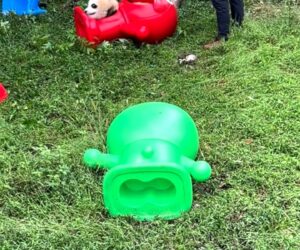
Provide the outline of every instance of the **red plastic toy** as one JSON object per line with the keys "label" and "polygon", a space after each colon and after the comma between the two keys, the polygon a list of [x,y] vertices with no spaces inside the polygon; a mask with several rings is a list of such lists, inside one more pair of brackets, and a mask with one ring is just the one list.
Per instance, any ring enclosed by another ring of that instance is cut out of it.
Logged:
{"label": "red plastic toy", "polygon": [[101,19],[93,19],[86,15],[80,7],[74,7],[74,16],[76,32],[79,37],[84,38],[90,43],[94,45],[98,45],[104,41],[110,41],[121,38],[131,39],[137,42],[153,44],[158,43],[170,36],[175,32],[177,25],[177,11],[174,5],[168,2],[168,0],[122,0],[119,4],[119,8],[117,12],[111,16]]}
{"label": "red plastic toy", "polygon": [[0,103],[6,100],[8,96],[8,94],[6,90],[2,84],[0,82]]}

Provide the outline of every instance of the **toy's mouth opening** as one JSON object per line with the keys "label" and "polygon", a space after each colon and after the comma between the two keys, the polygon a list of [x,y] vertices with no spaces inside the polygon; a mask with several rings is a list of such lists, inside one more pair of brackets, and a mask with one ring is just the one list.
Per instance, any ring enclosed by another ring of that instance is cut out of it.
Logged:
{"label": "toy's mouth opening", "polygon": [[143,181],[136,179],[131,179],[124,181],[120,187],[119,196],[120,194],[120,201],[127,206],[131,204],[133,207],[136,206],[146,205],[147,204],[158,207],[164,207],[172,205],[174,202],[174,197],[176,197],[176,188],[174,184],[170,180],[163,178],[155,178],[148,181]]}
{"label": "toy's mouth opening", "polygon": [[169,218],[167,219],[178,217],[184,211],[190,209],[192,202],[192,185],[190,176],[188,172],[176,165],[164,165],[159,164],[151,166],[133,166],[125,165],[113,168],[105,176],[103,185],[104,201],[111,215],[118,215],[133,216],[140,220],[150,220],[156,217]]}

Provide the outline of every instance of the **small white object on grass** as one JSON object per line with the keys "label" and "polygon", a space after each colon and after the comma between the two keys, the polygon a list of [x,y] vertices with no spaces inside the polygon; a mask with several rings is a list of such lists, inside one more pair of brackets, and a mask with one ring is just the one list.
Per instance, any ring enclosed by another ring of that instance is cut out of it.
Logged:
{"label": "small white object on grass", "polygon": [[196,62],[197,58],[197,56],[193,54],[190,54],[180,59],[179,60],[179,64],[191,64],[195,62]]}

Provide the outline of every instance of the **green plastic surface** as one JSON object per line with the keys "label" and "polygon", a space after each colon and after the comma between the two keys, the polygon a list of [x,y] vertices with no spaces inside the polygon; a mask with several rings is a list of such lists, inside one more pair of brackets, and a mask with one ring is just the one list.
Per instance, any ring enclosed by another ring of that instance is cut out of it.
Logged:
{"label": "green plastic surface", "polygon": [[102,153],[96,149],[88,149],[84,155],[84,163],[91,168],[102,167],[108,169],[104,177],[103,186],[104,204],[112,216],[132,216],[139,220],[152,220],[156,217],[166,219],[176,218],[191,208],[192,202],[192,185],[191,176],[197,181],[202,182],[207,180],[211,174],[211,169],[208,163],[204,161],[194,161],[199,149],[199,136],[195,124],[190,116],[182,109],[174,105],[158,102],[150,102],[136,105],[126,109],[115,118],[108,129],[107,138],[107,154]]}

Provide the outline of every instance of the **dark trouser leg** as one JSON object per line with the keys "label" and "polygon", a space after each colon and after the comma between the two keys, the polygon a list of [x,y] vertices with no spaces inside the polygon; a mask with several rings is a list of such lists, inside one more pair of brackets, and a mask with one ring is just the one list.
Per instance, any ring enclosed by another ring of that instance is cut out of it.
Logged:
{"label": "dark trouser leg", "polygon": [[216,11],[217,18],[218,32],[218,36],[221,37],[225,37],[226,40],[229,33],[230,20],[229,9],[229,5],[228,0],[212,0],[212,3]]}
{"label": "dark trouser leg", "polygon": [[229,0],[231,9],[231,15],[233,20],[240,25],[242,24],[244,17],[244,5],[243,0]]}

